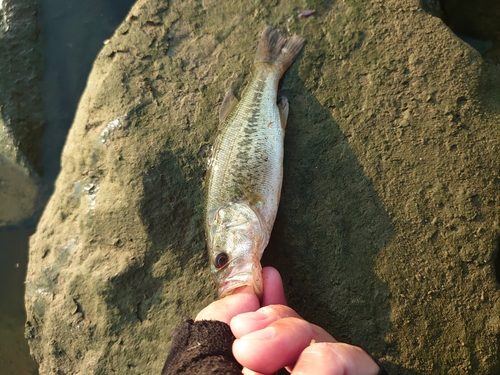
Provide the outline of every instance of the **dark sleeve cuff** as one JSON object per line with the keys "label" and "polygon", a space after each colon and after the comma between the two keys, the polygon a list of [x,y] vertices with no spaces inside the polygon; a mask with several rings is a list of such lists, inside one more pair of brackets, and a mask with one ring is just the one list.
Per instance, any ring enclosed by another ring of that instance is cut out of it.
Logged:
{"label": "dark sleeve cuff", "polygon": [[383,366],[379,360],[375,359],[373,360],[376,362],[380,369],[378,373],[376,374],[379,375],[389,375],[387,371]]}
{"label": "dark sleeve cuff", "polygon": [[232,333],[228,325],[219,321],[194,321],[186,317],[181,325],[179,325],[173,335],[171,348],[162,371],[162,375],[185,374],[214,374],[241,375],[242,366],[234,359],[232,352],[232,344],[235,338]]}

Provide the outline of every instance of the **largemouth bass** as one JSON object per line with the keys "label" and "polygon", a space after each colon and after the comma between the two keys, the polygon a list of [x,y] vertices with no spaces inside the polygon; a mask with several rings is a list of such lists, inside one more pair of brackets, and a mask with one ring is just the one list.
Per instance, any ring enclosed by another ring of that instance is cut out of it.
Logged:
{"label": "largemouth bass", "polygon": [[288,114],[288,101],[283,97],[277,105],[277,95],[279,80],[301,51],[304,41],[301,37],[295,35],[288,38],[283,38],[277,30],[267,27],[262,34],[254,62],[254,72],[253,77],[240,101],[236,99],[232,90],[226,93],[220,111],[220,127],[208,164],[206,184],[205,215],[205,228],[211,271],[215,276],[219,297],[222,298],[241,286],[252,285],[256,294],[261,298],[263,287],[260,259],[268,243],[277,212],[281,193],[284,133]]}

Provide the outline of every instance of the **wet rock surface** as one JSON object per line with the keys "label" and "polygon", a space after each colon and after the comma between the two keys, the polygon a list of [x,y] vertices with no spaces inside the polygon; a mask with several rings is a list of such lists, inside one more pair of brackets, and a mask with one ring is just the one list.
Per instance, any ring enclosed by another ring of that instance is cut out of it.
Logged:
{"label": "wet rock surface", "polygon": [[499,365],[500,287],[494,275],[500,230],[498,222],[500,127],[500,68],[483,60],[479,53],[456,37],[442,21],[423,10],[418,1],[344,2],[317,4],[315,15],[299,21],[297,15],[305,9],[301,1],[271,6],[244,2],[170,2],[147,0],[139,1],[96,59],[63,153],[61,170],[55,191],[32,238],[26,287],[27,337],[42,374],[117,373],[129,374],[160,373],[173,330],[183,316],[192,316],[216,297],[207,266],[202,221],[205,162],[217,128],[218,109],[224,91],[230,87],[240,94],[248,81],[258,37],[266,24],[301,35],[308,41],[302,54],[286,75],[281,89],[291,103],[285,143],[284,182],[279,214],[263,263],[277,267],[282,273],[290,305],[308,319],[326,328],[337,338],[359,345],[386,362],[390,373],[494,374]]}

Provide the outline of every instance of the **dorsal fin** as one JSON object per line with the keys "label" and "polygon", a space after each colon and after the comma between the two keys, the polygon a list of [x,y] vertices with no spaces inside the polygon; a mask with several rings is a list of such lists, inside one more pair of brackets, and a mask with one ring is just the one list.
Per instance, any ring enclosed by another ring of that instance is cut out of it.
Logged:
{"label": "dorsal fin", "polygon": [[234,92],[232,89],[230,89],[226,91],[226,92],[219,111],[219,120],[220,124],[221,124],[225,121],[229,114],[235,107],[238,103],[239,102],[237,98],[235,97]]}

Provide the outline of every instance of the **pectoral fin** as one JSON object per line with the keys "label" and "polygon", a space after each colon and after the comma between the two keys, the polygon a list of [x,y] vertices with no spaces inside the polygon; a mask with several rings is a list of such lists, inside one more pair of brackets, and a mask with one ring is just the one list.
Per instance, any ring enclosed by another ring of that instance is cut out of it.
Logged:
{"label": "pectoral fin", "polygon": [[229,89],[225,94],[219,113],[219,121],[221,125],[226,119],[230,113],[235,107],[238,103],[239,102],[237,98],[235,97],[233,89]]}

